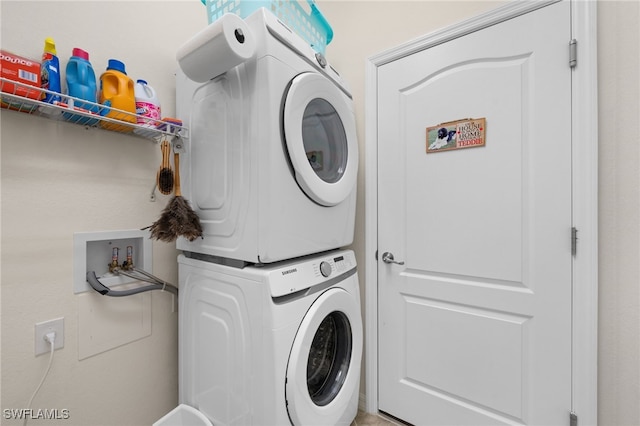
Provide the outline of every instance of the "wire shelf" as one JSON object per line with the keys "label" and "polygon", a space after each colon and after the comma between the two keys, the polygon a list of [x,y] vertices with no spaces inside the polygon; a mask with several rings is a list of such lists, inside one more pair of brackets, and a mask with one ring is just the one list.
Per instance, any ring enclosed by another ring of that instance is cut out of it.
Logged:
{"label": "wire shelf", "polygon": [[[68,122],[86,127],[94,127],[119,133],[123,133],[157,142],[167,137],[176,138],[188,138],[188,130],[184,127],[172,122],[153,119],[114,108],[65,95],[0,77],[0,100],[2,108],[12,110],[56,120]],[[44,98],[45,94],[52,94],[58,96],[60,100],[53,103],[42,102],[40,99]]]}

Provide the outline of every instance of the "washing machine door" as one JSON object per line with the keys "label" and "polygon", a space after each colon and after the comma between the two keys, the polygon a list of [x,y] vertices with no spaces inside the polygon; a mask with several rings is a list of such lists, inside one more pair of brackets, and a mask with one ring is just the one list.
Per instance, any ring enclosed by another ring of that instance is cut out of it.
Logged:
{"label": "washing machine door", "polygon": [[310,72],[300,74],[294,78],[285,97],[283,116],[284,135],[288,152],[298,185],[316,203],[328,207],[337,205],[348,197],[354,189],[356,183],[358,163],[358,149],[352,100],[331,81],[319,74]]}
{"label": "washing machine door", "polygon": [[330,425],[349,424],[357,410],[362,350],[362,324],[359,305],[356,298],[341,288],[331,288],[321,295],[312,305],[303,319],[293,343],[287,368],[286,389],[287,410],[294,425]]}

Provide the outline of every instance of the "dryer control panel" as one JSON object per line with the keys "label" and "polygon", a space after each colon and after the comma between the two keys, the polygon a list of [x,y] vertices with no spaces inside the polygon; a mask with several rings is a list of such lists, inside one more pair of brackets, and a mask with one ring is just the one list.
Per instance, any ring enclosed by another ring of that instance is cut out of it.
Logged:
{"label": "dryer control panel", "polygon": [[272,266],[264,266],[268,271],[268,280],[272,297],[279,297],[305,290],[328,281],[338,279],[342,274],[350,272],[356,268],[356,263],[354,251],[349,250],[341,250],[335,252],[298,259],[291,261],[282,262]]}

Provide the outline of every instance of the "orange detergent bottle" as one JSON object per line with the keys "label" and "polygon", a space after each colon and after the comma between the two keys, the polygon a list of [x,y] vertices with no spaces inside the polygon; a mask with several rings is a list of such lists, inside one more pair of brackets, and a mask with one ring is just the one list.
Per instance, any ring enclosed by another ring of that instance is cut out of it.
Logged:
{"label": "orange detergent bottle", "polygon": [[[127,76],[124,63],[115,59],[109,59],[107,68],[100,78],[100,89],[99,102],[106,107],[102,114],[110,118],[135,124],[137,120],[136,115],[135,91],[133,80]],[[105,120],[100,123],[103,128],[121,132],[131,132],[134,127],[117,124]]]}

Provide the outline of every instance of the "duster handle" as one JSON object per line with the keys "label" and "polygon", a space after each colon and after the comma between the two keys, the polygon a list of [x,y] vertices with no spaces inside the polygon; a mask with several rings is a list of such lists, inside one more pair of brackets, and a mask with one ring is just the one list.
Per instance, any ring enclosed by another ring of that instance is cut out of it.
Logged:
{"label": "duster handle", "polygon": [[180,172],[179,157],[179,153],[175,151],[174,156],[174,163],[175,169],[174,180],[175,192],[175,196],[178,197],[182,196],[180,184]]}

